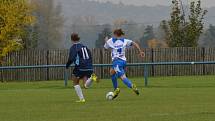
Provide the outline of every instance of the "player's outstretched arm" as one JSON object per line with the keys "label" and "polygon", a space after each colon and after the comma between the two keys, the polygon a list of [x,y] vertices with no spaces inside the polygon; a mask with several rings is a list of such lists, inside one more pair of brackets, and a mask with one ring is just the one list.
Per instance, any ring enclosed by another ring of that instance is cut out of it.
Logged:
{"label": "player's outstretched arm", "polygon": [[69,53],[69,57],[67,62],[66,65],[66,69],[68,69],[70,65],[74,62],[77,54],[76,50],[75,52],[73,48],[71,48]]}
{"label": "player's outstretched arm", "polygon": [[133,44],[133,46],[137,48],[141,57],[145,57],[145,52],[142,50],[141,49],[139,45],[140,44],[138,44],[135,42],[131,43]]}

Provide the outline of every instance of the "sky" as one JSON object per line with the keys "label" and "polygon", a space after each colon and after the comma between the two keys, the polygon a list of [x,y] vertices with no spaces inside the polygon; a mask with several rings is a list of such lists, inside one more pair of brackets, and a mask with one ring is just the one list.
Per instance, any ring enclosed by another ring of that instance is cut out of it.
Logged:
{"label": "sky", "polygon": [[[126,4],[139,5],[137,6],[144,5],[152,6],[161,5],[169,5],[171,4],[171,0],[92,0],[95,1],[105,2],[110,1],[115,3],[119,3],[120,1],[125,4]],[[203,7],[211,7],[215,6],[215,0],[202,0],[202,3]],[[187,4],[188,2],[189,1],[196,1],[198,0],[181,0],[185,3],[183,4]]]}

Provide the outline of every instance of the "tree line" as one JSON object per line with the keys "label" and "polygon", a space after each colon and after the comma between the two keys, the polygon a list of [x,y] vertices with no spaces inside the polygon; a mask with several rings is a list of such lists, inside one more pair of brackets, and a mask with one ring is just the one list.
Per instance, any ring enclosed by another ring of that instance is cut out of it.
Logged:
{"label": "tree line", "polygon": [[[204,18],[207,13],[207,10],[203,9],[201,6],[201,0],[191,2],[189,8],[189,13],[187,16],[179,0],[172,0],[172,10],[170,14],[170,19],[161,21],[161,22],[158,28],[155,28],[151,25],[146,25],[142,33],[142,36],[137,39],[143,48],[144,47],[148,47],[152,48],[159,47],[196,47],[200,46],[205,47],[215,47],[214,42],[215,44],[215,26],[211,25],[208,27],[210,28],[205,31]],[[112,30],[106,26],[103,31],[99,34],[98,40],[96,42],[97,47],[101,47],[103,43],[100,42],[106,37],[108,33],[110,33],[108,36],[112,35],[111,34],[110,30]],[[121,20],[121,25],[119,25],[120,27],[124,24],[126,24],[130,25],[130,23]],[[131,26],[128,26],[130,27],[124,29],[129,29],[134,32],[136,32],[134,29],[133,31]],[[135,26],[135,23],[133,23],[133,26]]]}
{"label": "tree line", "polygon": [[[140,43],[142,47],[148,47],[152,48],[161,47],[195,47],[199,46],[208,47],[215,47],[215,26],[211,25],[205,31],[204,19],[207,11],[201,7],[201,0],[191,2],[189,8],[189,12],[185,13],[182,6],[178,0],[172,0],[172,9],[170,12],[170,19],[161,21],[159,26],[155,28],[154,26],[150,25],[140,25],[131,20],[130,21],[120,18],[115,20],[112,25],[108,24],[102,25],[102,29],[97,27],[96,19],[92,16],[76,16],[71,23],[69,33],[73,32],[82,32],[82,35],[89,39],[93,39],[92,34],[96,36],[96,41],[92,44],[99,48],[103,47],[105,37],[111,37],[112,33],[112,29],[117,28],[123,28],[126,32],[126,36],[131,39],[136,40]],[[61,47],[65,45],[65,34],[64,36],[65,28],[65,19],[62,12],[62,7],[60,3],[55,3],[54,0],[1,0],[0,3],[0,61],[6,55],[11,52],[16,51],[22,49],[30,49],[34,48],[43,49],[55,49]],[[91,25],[96,26],[92,30],[92,27],[87,27]]]}

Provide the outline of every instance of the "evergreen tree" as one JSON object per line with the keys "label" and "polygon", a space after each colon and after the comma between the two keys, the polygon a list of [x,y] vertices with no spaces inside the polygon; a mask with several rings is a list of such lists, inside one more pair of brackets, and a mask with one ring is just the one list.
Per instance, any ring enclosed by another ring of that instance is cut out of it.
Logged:
{"label": "evergreen tree", "polygon": [[105,43],[105,39],[106,37],[110,38],[111,36],[111,29],[110,25],[105,25],[105,26],[102,32],[98,34],[98,39],[97,39],[95,44],[96,46],[96,48],[103,48]]}
{"label": "evergreen tree", "polygon": [[202,40],[202,46],[205,47],[215,47],[215,26],[211,25],[210,24],[209,28],[205,33]]}
{"label": "evergreen tree", "polygon": [[153,26],[148,25],[145,30],[143,35],[140,39],[140,43],[142,47],[147,47],[148,43],[148,41],[154,39],[155,37],[153,29]]}

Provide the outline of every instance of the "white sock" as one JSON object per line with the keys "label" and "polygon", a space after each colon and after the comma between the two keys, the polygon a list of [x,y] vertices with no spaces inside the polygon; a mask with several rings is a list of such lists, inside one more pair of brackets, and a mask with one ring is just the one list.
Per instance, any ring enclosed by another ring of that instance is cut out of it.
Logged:
{"label": "white sock", "polygon": [[85,82],[85,88],[89,88],[92,84],[93,80],[92,82],[91,78],[87,78],[89,79]]}
{"label": "white sock", "polygon": [[78,94],[79,99],[81,100],[85,99],[84,98],[81,87],[79,86],[81,85],[76,85],[74,86],[77,96]]}

